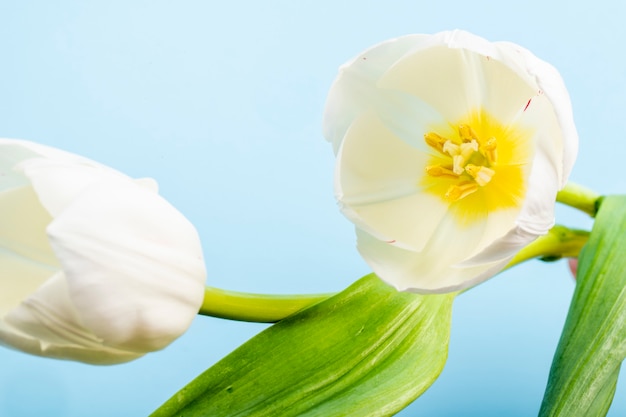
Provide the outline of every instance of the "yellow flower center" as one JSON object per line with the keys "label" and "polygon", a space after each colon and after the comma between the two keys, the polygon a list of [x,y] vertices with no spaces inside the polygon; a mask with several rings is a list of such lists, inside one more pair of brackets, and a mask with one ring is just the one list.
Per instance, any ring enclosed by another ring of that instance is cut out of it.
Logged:
{"label": "yellow flower center", "polygon": [[458,134],[461,139],[461,143],[456,143],[452,140],[441,136],[434,132],[429,132],[424,136],[427,144],[450,159],[446,165],[440,164],[430,165],[426,167],[427,174],[434,177],[444,176],[458,180],[456,184],[450,185],[443,197],[452,202],[465,198],[490,182],[496,171],[490,167],[496,163],[497,138],[491,137],[479,145],[479,139],[471,126],[460,124],[458,128]]}
{"label": "yellow flower center", "polygon": [[420,183],[426,191],[435,194],[451,205],[459,216],[465,221],[470,222],[484,216],[494,210],[516,208],[521,207],[525,193],[529,166],[532,159],[531,132],[518,126],[505,126],[482,109],[471,113],[460,121],[428,131],[424,136],[426,144],[434,151],[426,167],[426,174]]}

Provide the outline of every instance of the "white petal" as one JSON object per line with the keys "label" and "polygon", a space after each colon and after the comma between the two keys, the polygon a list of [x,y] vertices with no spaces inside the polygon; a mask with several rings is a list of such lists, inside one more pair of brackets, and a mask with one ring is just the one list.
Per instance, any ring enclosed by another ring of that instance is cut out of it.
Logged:
{"label": "white petal", "polygon": [[337,152],[340,144],[346,132],[353,121],[360,113],[369,109],[371,105],[379,102],[380,92],[376,85],[380,77],[398,58],[430,36],[426,35],[410,35],[399,38],[392,39],[372,47],[342,66],[338,75],[331,88],[326,102],[323,120],[323,131],[325,138],[333,144],[333,149]]}
{"label": "white petal", "polygon": [[44,158],[72,164],[81,164],[98,166],[104,169],[111,170],[110,168],[84,157],[58,149],[25,140],[0,138],[0,154],[12,161],[11,167],[25,160],[33,158],[42,157]]}
{"label": "white petal", "polygon": [[[467,252],[467,258],[459,259],[453,265],[457,265],[458,262],[465,262],[466,260],[474,257],[486,248],[493,244],[493,242],[503,238],[509,231],[515,229],[518,223],[521,210],[517,208],[511,209],[502,209],[495,211],[488,212],[484,208],[484,219],[480,223],[483,225],[479,228],[475,225],[469,227],[457,224],[457,230],[450,230],[450,235],[456,236],[458,240],[471,247],[471,251]],[[450,217],[454,217],[455,209],[451,208],[450,213]],[[476,238],[478,230],[481,236],[480,239]],[[453,227],[452,223],[449,227]]]}
{"label": "white petal", "polygon": [[0,191],[21,185],[32,184],[42,203],[49,213],[54,217],[89,183],[108,176],[119,176],[127,178],[121,173],[89,159],[57,149],[27,141],[11,139],[0,139],[0,170],[2,181],[0,185]]}
{"label": "white petal", "polygon": [[54,218],[58,216],[68,204],[72,202],[89,184],[109,178],[126,177],[112,170],[95,164],[77,163],[70,163],[53,159],[37,158],[22,162],[19,167],[31,182],[42,204]]}
{"label": "white petal", "polygon": [[512,43],[504,42],[499,42],[495,45],[501,50],[502,56],[507,58],[506,63],[518,72],[534,79],[539,89],[552,104],[561,132],[559,136],[563,142],[562,169],[560,176],[560,187],[564,186],[569,176],[578,152],[578,136],[573,117],[573,113],[570,98],[562,78],[557,70],[550,64],[538,58],[528,50]]}
{"label": "white petal", "polygon": [[45,229],[51,219],[50,215],[44,210],[30,186],[16,187],[0,193],[0,250],[0,302],[0,318],[9,310],[14,307],[60,268],[59,264],[48,242]]}
{"label": "white petal", "polygon": [[4,345],[11,348],[34,355],[52,358],[77,361],[97,365],[109,365],[127,362],[143,356],[143,354],[112,349],[104,347],[96,350],[75,345],[45,345],[44,347],[40,341],[29,336],[14,329],[9,325],[0,321],[0,345]]}
{"label": "white petal", "polygon": [[537,94],[537,88],[520,77],[503,63],[497,60],[497,50],[493,45],[481,38],[459,31],[435,35],[431,46],[427,48],[421,47],[410,51],[390,68],[388,72],[382,77],[379,84],[380,88],[389,88],[411,93],[430,104],[450,121],[456,121],[466,116],[470,112],[482,107],[506,125],[525,104],[529,98]]}
{"label": "white petal", "polygon": [[158,194],[159,187],[157,181],[151,178],[142,178],[138,179],[134,179],[134,182],[144,188]]}
{"label": "white petal", "polygon": [[439,197],[423,192],[418,183],[425,174],[425,169],[429,156],[396,137],[373,113],[369,112],[357,118],[347,133],[337,158],[336,187],[336,194],[345,215],[362,228],[384,240],[393,241],[400,246],[417,250],[421,250],[445,213],[447,206]]}
{"label": "white petal", "polygon": [[101,340],[96,337],[82,324],[78,313],[69,297],[66,279],[63,272],[59,271],[51,277],[5,316],[4,321],[15,329],[36,339],[40,340],[43,348],[50,344],[59,345],[76,345],[85,347],[96,348],[102,344]]}
{"label": "white petal", "polygon": [[559,188],[559,179],[555,172],[555,168],[548,156],[545,152],[537,151],[533,161],[533,165],[528,182],[528,190],[517,223],[522,229],[537,236],[545,234],[554,224],[554,214],[556,194]]}
{"label": "white petal", "polygon": [[407,92],[423,100],[433,107],[448,120],[455,121],[466,115],[468,111],[479,107],[482,102],[482,84],[475,83],[481,79],[476,72],[479,68],[480,62],[480,56],[464,50],[452,50],[445,46],[436,46],[426,49],[422,49],[407,55],[390,68],[380,80],[379,87]]}
{"label": "white petal", "polygon": [[471,258],[454,266],[458,268],[462,268],[476,266],[487,263],[499,262],[503,262],[507,263],[518,251],[538,237],[537,234],[526,231],[520,227],[516,227],[504,236],[492,242],[487,248]]}
{"label": "white petal", "polygon": [[0,344],[29,354],[52,358],[79,361],[96,365],[109,365],[127,362],[142,356],[143,354],[112,349],[105,347],[101,347],[97,350],[76,345],[64,345],[44,344],[40,341],[15,329],[7,323],[0,321]]}
{"label": "white petal", "polygon": [[0,193],[16,188],[22,187],[30,185],[30,181],[20,172],[15,169],[16,165],[25,160],[39,156],[30,150],[11,140],[4,139],[0,139]]}
{"label": "white petal", "polygon": [[[447,255],[437,256],[430,251],[421,253],[410,251],[390,245],[377,239],[363,231],[357,229],[358,245],[359,251],[368,264],[379,277],[400,291],[406,291],[424,293],[443,293],[461,290],[477,284],[487,279],[506,265],[506,261],[480,265],[475,267],[455,268],[451,266],[453,260],[449,259]],[[450,246],[459,247],[459,244]]]}
{"label": "white petal", "polygon": [[73,306],[70,299],[65,278],[62,272],[58,272],[35,291],[17,307],[8,313],[0,324],[0,339],[2,343],[14,348],[33,354],[42,356],[76,360],[97,364],[108,364],[125,362],[140,357],[144,353],[128,352],[103,346],[101,341],[82,325],[78,313]]}
{"label": "white petal", "polygon": [[143,352],[162,348],[185,331],[202,303],[205,274],[198,235],[192,225],[177,211],[159,196],[129,181],[110,178],[105,182],[91,184],[85,188],[78,198],[61,213],[48,228],[51,243],[66,272],[70,297],[85,326],[110,347],[139,352]]}
{"label": "white petal", "polygon": [[[378,276],[398,289],[424,293],[439,293],[460,290],[481,282],[506,265],[508,258],[502,257],[484,258],[482,263],[472,262],[475,256],[496,241],[507,242],[507,231],[515,229],[516,211],[503,211],[490,214],[488,221],[464,225],[460,224],[455,211],[450,209],[441,222],[422,252],[411,251],[386,243],[363,231],[357,229],[359,251]],[[509,257],[514,255],[514,251]]]}

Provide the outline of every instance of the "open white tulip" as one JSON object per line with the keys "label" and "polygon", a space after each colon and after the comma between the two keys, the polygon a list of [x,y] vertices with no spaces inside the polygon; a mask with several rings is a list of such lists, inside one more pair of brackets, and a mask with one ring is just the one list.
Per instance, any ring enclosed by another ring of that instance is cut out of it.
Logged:
{"label": "open white tulip", "polygon": [[411,35],[387,41],[367,50],[343,66],[329,93],[324,118],[324,133],[337,154],[335,190],[342,212],[357,226],[358,248],[365,260],[381,278],[399,289],[425,293],[455,291],[475,285],[501,270],[517,251],[553,226],[556,193],[565,184],[576,156],[578,141],[569,98],[560,75],[554,68],[517,45],[503,42],[492,43],[462,30],[429,35]]}
{"label": "open white tulip", "polygon": [[101,364],[125,362],[166,346],[186,330],[197,313],[203,298],[205,271],[199,238],[192,224],[156,192],[156,184],[150,180],[134,180],[112,169],[76,155],[26,141],[0,139],[0,344],[36,355]]}

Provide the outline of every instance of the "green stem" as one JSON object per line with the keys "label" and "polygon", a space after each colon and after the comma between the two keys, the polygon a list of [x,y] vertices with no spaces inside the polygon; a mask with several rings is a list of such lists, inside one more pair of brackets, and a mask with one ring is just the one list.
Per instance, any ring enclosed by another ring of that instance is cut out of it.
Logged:
{"label": "green stem", "polygon": [[[229,291],[211,287],[206,287],[203,303],[198,314],[240,321],[270,323],[276,322],[328,298],[335,294],[283,295],[261,294],[254,294]],[[544,260],[554,260],[564,257],[577,257],[580,250],[587,240],[589,232],[569,229],[564,226],[557,225],[546,234],[520,250],[507,266],[508,268],[525,261],[535,258],[540,258]]]}
{"label": "green stem", "polygon": [[539,258],[545,261],[554,261],[564,257],[577,257],[580,251],[587,241],[589,237],[589,232],[581,230],[571,229],[561,225],[556,225],[545,235],[540,237],[519,251],[512,259],[507,266],[506,269],[523,262],[535,258]]}
{"label": "green stem", "polygon": [[211,287],[206,287],[204,295],[204,299],[199,314],[233,320],[254,322],[271,323],[281,320],[301,310],[328,298],[334,294],[287,295],[255,294],[228,291]]}
{"label": "green stem", "polygon": [[566,184],[562,190],[558,192],[556,200],[561,203],[565,204],[580,210],[588,214],[592,217],[595,217],[598,209],[601,196],[593,191],[580,185],[571,182]]}

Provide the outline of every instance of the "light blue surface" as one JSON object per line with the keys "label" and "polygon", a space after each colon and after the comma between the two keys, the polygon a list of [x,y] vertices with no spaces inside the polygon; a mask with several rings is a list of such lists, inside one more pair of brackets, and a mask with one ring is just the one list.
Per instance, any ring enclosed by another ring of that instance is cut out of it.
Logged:
{"label": "light blue surface", "polygon": [[[626,106],[625,3],[603,0],[591,2],[497,1],[234,1],[0,1],[0,136],[30,139],[88,156],[136,177],[151,176],[159,181],[162,193],[196,224],[203,241],[211,286],[254,292],[321,292],[339,290],[369,271],[355,250],[352,226],[339,214],[332,196],[333,154],[321,136],[321,116],[325,96],[340,64],[370,45],[395,36],[462,28],[492,40],[509,40],[525,46],[560,70],[570,91],[581,140],[580,155],[571,179],[605,193],[626,192],[624,110]],[[564,263],[548,264],[532,262],[509,271],[460,297],[455,304],[449,362],[435,386],[400,415],[404,416],[535,416],[574,285]],[[190,380],[265,326],[198,317],[188,332],[168,348],[126,365],[101,367],[37,358],[0,347],[0,416],[145,416]],[[571,210],[559,209],[559,222],[587,228],[591,221]],[[626,414],[626,385],[620,384],[610,416]]]}

